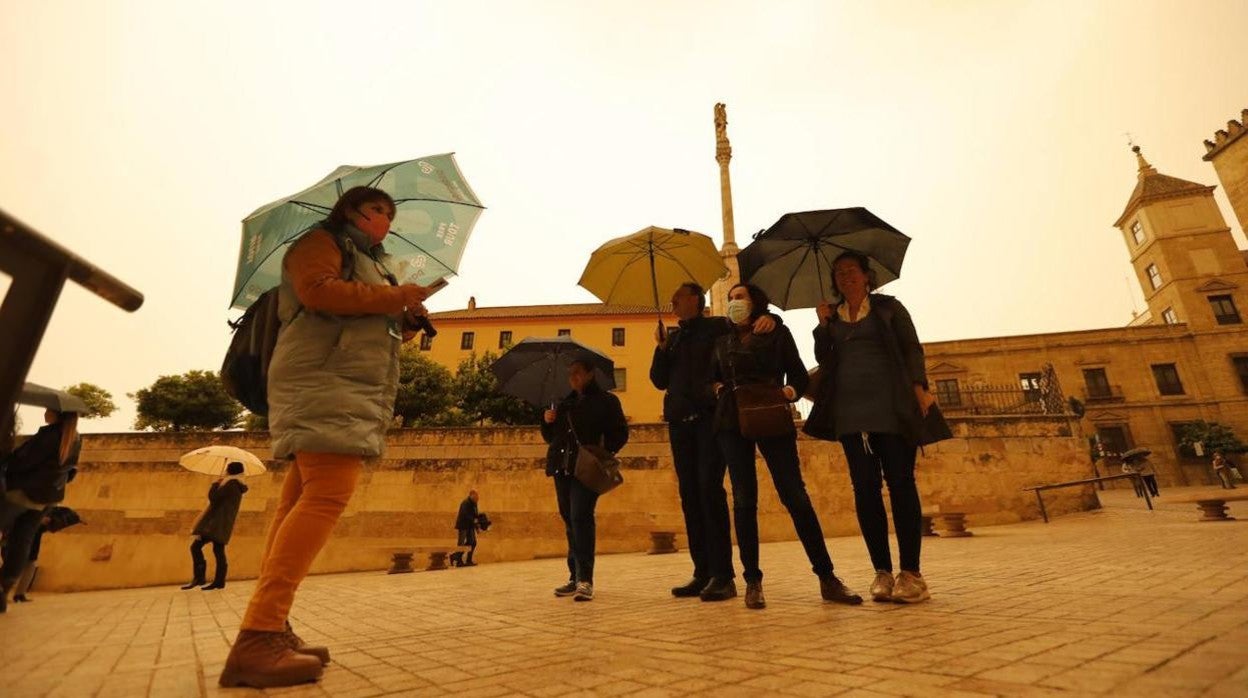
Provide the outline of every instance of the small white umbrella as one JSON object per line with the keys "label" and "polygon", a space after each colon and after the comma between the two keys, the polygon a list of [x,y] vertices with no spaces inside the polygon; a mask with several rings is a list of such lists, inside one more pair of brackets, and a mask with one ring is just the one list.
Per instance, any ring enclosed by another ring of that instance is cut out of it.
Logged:
{"label": "small white umbrella", "polygon": [[232,462],[241,462],[244,467],[243,476],[251,476],[266,473],[266,468],[260,458],[245,450],[236,447],[215,445],[201,448],[184,454],[178,461],[181,466],[193,472],[219,477],[226,475],[226,466]]}

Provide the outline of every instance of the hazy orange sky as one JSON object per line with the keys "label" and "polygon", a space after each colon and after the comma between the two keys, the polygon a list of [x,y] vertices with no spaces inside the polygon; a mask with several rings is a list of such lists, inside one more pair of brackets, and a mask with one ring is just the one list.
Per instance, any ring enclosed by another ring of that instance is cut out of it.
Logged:
{"label": "hazy orange sky", "polygon": [[[259,205],[302,189],[341,164],[374,164],[452,150],[487,209],[475,230],[459,278],[429,303],[434,311],[463,307],[471,294],[483,305],[594,301],[575,283],[589,254],[600,242],[653,224],[721,234],[711,106],[727,102],[738,237],[743,242],[787,211],[864,205],[914,238],[901,280],[886,289],[907,302],[925,341],[1124,325],[1144,304],[1113,223],[1136,182],[1126,131],[1163,173],[1216,185],[1201,142],[1248,106],[1247,2],[1062,2],[437,2],[0,2],[0,91],[5,99],[0,137],[0,206],[145,292],[146,306],[130,316],[71,285],[61,299],[29,379],[56,387],[87,380],[111,390],[123,408],[110,419],[85,424],[85,431],[128,430],[135,413],[126,396],[164,374],[218,367],[229,336],[226,323],[242,218]],[[800,339],[813,324],[812,310],[785,314]],[[28,430],[38,414],[22,410]]]}

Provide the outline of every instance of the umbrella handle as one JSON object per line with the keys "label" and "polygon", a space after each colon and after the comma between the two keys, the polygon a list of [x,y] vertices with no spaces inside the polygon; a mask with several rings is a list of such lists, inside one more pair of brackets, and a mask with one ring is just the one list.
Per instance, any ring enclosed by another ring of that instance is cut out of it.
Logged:
{"label": "umbrella handle", "polygon": [[667,336],[667,331],[665,325],[661,316],[658,320],[658,328],[657,330],[660,342],[666,342]]}

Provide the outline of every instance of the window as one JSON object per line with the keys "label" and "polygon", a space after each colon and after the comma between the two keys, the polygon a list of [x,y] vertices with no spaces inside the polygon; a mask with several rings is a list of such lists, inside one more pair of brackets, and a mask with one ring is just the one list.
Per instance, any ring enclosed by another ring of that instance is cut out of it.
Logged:
{"label": "window", "polygon": [[1162,317],[1165,323],[1171,325],[1178,324],[1177,316],[1172,308],[1167,308],[1162,312]]}
{"label": "window", "polygon": [[567,336],[571,336],[572,332],[571,329],[563,328],[565,329],[558,329],[557,333],[559,337]]}
{"label": "window", "polygon": [[1137,220],[1132,224],[1131,229],[1132,236],[1136,244],[1139,245],[1143,243],[1145,238],[1143,229],[1141,223]]}
{"label": "window", "polygon": [[1242,388],[1245,394],[1248,394],[1248,355],[1231,356],[1235,371],[1238,376]]}
{"label": "window", "polygon": [[463,332],[461,336],[461,350],[472,350],[474,346],[475,334],[474,332]]}
{"label": "window", "polygon": [[1241,324],[1242,321],[1231,295],[1208,296],[1216,321],[1220,325]]}
{"label": "window", "polygon": [[500,331],[499,336],[498,349],[504,349],[510,346],[512,342],[512,331]]}
{"label": "window", "polygon": [[1145,269],[1148,276],[1151,287],[1155,290],[1160,288],[1163,282],[1159,270],[1155,264],[1151,264]]}
{"label": "window", "polygon": [[1037,372],[1035,373],[1019,373],[1020,385],[1028,401],[1039,401],[1041,398],[1040,383],[1042,374]]}
{"label": "window", "polygon": [[625,346],[625,328],[612,328],[612,346],[622,347]]}
{"label": "window", "polygon": [[1106,398],[1112,397],[1112,389],[1108,382],[1105,369],[1101,368],[1083,369],[1083,374],[1087,391],[1087,396],[1089,399]]}
{"label": "window", "polygon": [[960,392],[959,383],[957,379],[938,379],[935,384],[936,388],[936,395],[938,403],[945,407],[958,407],[962,404]]}
{"label": "window", "polygon": [[615,391],[620,392],[626,391],[627,387],[627,373],[625,368],[615,368],[614,371]]}
{"label": "window", "polygon": [[422,332],[420,341],[419,346],[419,351],[427,351],[431,350],[433,338],[426,333]]}
{"label": "window", "polygon": [[1114,455],[1119,454],[1131,448],[1132,444],[1129,428],[1125,425],[1109,425],[1107,426],[1098,426],[1096,432],[1097,438],[1100,444],[1100,448],[1105,454]]}
{"label": "window", "polygon": [[1175,363],[1167,364],[1155,364],[1151,366],[1159,391],[1161,395],[1184,395],[1184,389],[1177,371]]}

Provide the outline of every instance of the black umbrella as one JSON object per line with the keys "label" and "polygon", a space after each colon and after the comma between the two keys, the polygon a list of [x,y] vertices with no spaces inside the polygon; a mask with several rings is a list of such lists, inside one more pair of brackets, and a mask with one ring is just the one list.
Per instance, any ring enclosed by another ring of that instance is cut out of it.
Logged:
{"label": "black umbrella", "polygon": [[23,387],[18,400],[19,404],[43,407],[60,412],[84,413],[88,410],[87,406],[80,398],[68,393],[27,382]]}
{"label": "black umbrella", "polygon": [[598,385],[607,391],[615,388],[614,363],[609,357],[568,337],[526,338],[514,346],[491,365],[491,370],[497,378],[500,392],[516,397],[538,407],[546,407],[563,398],[570,390],[568,378],[570,364],[577,358],[588,359],[593,366],[595,379]]}
{"label": "black umbrella", "polygon": [[835,293],[831,277],[832,263],[842,252],[853,251],[867,256],[879,287],[898,278],[910,238],[864,208],[850,208],[784,214],[771,228],[760,233],[738,256],[741,278],[763,289],[775,305],[783,309],[810,308],[834,299]]}

